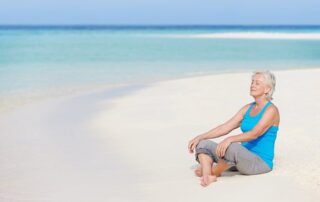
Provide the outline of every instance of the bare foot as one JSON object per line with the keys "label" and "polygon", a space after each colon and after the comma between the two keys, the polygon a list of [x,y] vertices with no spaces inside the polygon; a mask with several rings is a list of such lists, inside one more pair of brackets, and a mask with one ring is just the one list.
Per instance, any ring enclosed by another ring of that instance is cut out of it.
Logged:
{"label": "bare foot", "polygon": [[208,176],[204,176],[200,178],[200,182],[201,186],[205,187],[216,181],[217,181],[217,177],[214,175],[206,175]]}
{"label": "bare foot", "polygon": [[[194,171],[195,175],[198,177],[202,177],[202,169],[200,165],[199,167],[197,167]],[[215,172],[215,168],[213,165],[211,172],[211,174],[219,177],[220,176],[222,175],[216,175]]]}

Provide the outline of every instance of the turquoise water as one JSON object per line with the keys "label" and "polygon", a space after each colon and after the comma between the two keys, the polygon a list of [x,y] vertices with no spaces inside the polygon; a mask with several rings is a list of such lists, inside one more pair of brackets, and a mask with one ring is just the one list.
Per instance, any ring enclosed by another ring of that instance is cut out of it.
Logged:
{"label": "turquoise water", "polygon": [[[74,87],[87,85],[116,84],[131,82],[152,81],[154,80],[212,73],[264,69],[311,68],[320,67],[320,26],[257,26],[253,27],[239,26],[142,26],[135,27],[119,26],[108,27],[104,26],[73,26],[58,27],[42,26],[38,27],[26,26],[0,26],[0,97],[18,92],[32,91],[41,89]],[[221,38],[197,37],[206,34],[218,34],[232,34],[233,38]],[[282,38],[273,38],[274,34],[283,34]],[[255,38],[254,33],[262,34],[263,38]],[[289,39],[296,34],[305,34],[294,39]],[[248,34],[247,38],[240,38],[240,34]]]}

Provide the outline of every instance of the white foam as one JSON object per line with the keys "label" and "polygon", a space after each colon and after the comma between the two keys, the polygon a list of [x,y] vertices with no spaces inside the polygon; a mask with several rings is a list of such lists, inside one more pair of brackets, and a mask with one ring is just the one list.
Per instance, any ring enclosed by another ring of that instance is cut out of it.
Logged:
{"label": "white foam", "polygon": [[164,37],[173,38],[190,38],[209,39],[276,39],[297,40],[320,40],[320,33],[277,33],[255,32],[229,32],[227,33],[219,33],[197,34],[173,34],[167,35]]}

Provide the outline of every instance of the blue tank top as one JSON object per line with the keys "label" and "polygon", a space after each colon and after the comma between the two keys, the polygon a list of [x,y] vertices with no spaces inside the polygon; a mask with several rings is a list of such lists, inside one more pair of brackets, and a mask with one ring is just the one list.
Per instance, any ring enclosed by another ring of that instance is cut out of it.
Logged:
{"label": "blue tank top", "polygon": [[[273,166],[274,152],[274,146],[277,135],[278,130],[278,126],[271,126],[267,131],[256,139],[246,142],[240,143],[250,151],[256,154],[264,160],[272,170]],[[272,104],[271,101],[268,101],[260,112],[255,116],[250,116],[250,112],[255,103],[255,102],[252,103],[246,112],[246,113],[241,123],[241,128],[242,132],[246,132],[251,131],[254,127],[259,121],[263,115],[265,111],[270,104]]]}

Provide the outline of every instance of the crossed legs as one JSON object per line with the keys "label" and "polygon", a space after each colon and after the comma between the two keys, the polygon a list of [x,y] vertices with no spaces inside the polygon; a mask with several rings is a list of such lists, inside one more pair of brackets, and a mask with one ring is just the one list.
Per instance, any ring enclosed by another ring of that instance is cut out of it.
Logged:
{"label": "crossed legs", "polygon": [[[203,186],[207,186],[213,182],[215,182],[220,175],[221,177],[221,173],[227,170],[231,167],[236,165],[237,170],[242,174],[248,175],[252,175],[266,173],[272,170],[267,164],[264,160],[241,145],[236,143],[232,143],[228,148],[223,158],[218,157],[215,152],[218,144],[212,141],[208,140],[203,140],[199,142],[196,148],[196,160],[200,163],[200,167],[195,170],[195,174],[200,178],[200,184]],[[217,165],[213,167],[213,161],[217,163]]]}
{"label": "crossed legs", "polygon": [[200,184],[204,187],[205,187],[216,181],[217,181],[217,177],[221,176],[221,173],[229,169],[231,166],[227,164],[224,160],[220,159],[217,164],[217,165],[213,167],[213,162],[212,158],[208,155],[203,153],[199,153],[201,154],[198,154],[198,159],[199,161],[201,166],[195,170],[195,174],[199,177],[200,177]]}

